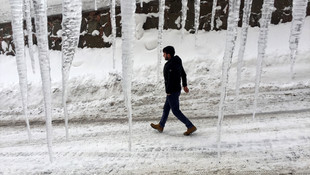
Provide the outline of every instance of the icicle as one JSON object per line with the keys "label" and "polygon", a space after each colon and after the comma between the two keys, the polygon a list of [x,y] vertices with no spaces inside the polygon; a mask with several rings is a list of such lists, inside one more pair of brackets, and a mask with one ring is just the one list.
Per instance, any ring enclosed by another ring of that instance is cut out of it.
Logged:
{"label": "icicle", "polygon": [[128,118],[129,122],[129,151],[131,151],[132,135],[132,115],[131,94],[131,90],[132,72],[132,68],[133,60],[132,62],[133,54],[133,50],[135,34],[135,18],[134,18],[136,6],[135,4],[135,0],[121,0],[121,5],[122,27],[122,65],[123,85],[123,89],[125,100],[126,107],[128,112],[127,113]]}
{"label": "icicle", "polygon": [[38,42],[39,54],[39,60],[41,76],[43,89],[44,100],[45,112],[46,120],[47,140],[49,155],[50,162],[54,161],[53,160],[52,141],[52,117],[51,94],[51,86],[50,65],[50,61],[48,57],[48,50],[47,19],[46,8],[47,10],[47,5],[45,0],[33,0],[34,4],[35,16],[36,14],[35,21],[37,38]]}
{"label": "icicle", "polygon": [[214,23],[216,11],[217,4],[217,0],[213,0],[212,10],[211,23],[211,29],[209,30],[213,30],[214,28]]}
{"label": "icicle", "polygon": [[69,74],[71,66],[79,40],[81,23],[82,15],[82,4],[81,0],[63,0],[63,7],[62,30],[62,74],[63,96],[63,102],[65,121],[66,133],[66,137],[68,141],[68,113],[66,104],[67,98],[67,86],[66,86],[69,78]]}
{"label": "icicle", "polygon": [[182,38],[183,40],[185,29],[185,27],[187,15],[187,8],[188,0],[182,0],[182,21],[181,23],[182,27],[181,32],[182,30]]}
{"label": "icicle", "polygon": [[27,74],[27,68],[25,59],[24,54],[24,46],[23,25],[23,0],[10,0],[11,11],[12,17],[12,23],[13,39],[15,47],[16,58],[17,68],[19,78],[19,82],[22,100],[23,109],[24,117],[26,122],[28,135],[28,141],[32,140],[31,139],[31,135],[29,122],[28,117],[28,95]]}
{"label": "icicle", "polygon": [[197,48],[198,33],[199,28],[199,24],[200,20],[199,21],[200,15],[200,0],[195,0],[195,25],[194,23],[195,29],[195,45]]}
{"label": "icicle", "polygon": [[221,135],[221,131],[222,123],[224,116],[223,111],[224,113],[224,102],[225,102],[228,80],[228,74],[230,67],[234,51],[236,38],[237,38],[237,27],[239,19],[240,0],[229,0],[229,8],[228,25],[226,37],[226,45],[222,66],[221,91],[219,107],[218,121],[217,128],[217,133],[218,153],[218,157],[220,160],[220,153]]}
{"label": "icicle", "polygon": [[272,12],[274,7],[274,0],[264,0],[262,11],[262,16],[260,22],[259,36],[258,43],[258,50],[257,65],[256,70],[255,89],[254,108],[253,114],[253,118],[254,120],[257,108],[257,100],[259,93],[259,87],[261,79],[262,67],[263,60],[265,57],[265,51],[267,46],[268,32],[268,28],[271,21]]}
{"label": "icicle", "polygon": [[140,7],[143,8],[143,0],[140,0]]}
{"label": "icicle", "polygon": [[290,56],[291,64],[290,70],[291,78],[292,80],[294,77],[294,66],[297,53],[300,35],[302,31],[303,26],[306,15],[307,5],[308,0],[294,0],[293,3],[293,19],[291,24],[291,28],[290,41],[289,39],[290,44],[290,48],[291,52]]}
{"label": "icicle", "polygon": [[239,94],[241,75],[241,70],[243,66],[243,61],[245,49],[246,44],[247,40],[248,30],[250,15],[251,14],[252,0],[245,0],[245,4],[243,10],[242,29],[242,33],[240,41],[240,46],[238,56],[237,76],[236,85],[236,95],[235,102],[236,106],[237,106],[239,99]]}
{"label": "icicle", "polygon": [[157,82],[159,82],[159,80],[161,69],[161,61],[163,56],[162,49],[163,34],[164,22],[165,6],[165,0],[160,0],[159,7],[159,16],[158,33],[158,54],[157,71]]}
{"label": "icicle", "polygon": [[28,37],[28,41],[29,53],[31,60],[31,64],[33,73],[35,73],[35,65],[34,54],[33,43],[32,30],[31,13],[31,4],[30,0],[24,0],[25,13],[27,29]]}
{"label": "icicle", "polygon": [[115,57],[116,41],[116,25],[115,10],[115,0],[111,0],[110,14],[111,20],[112,40],[113,58],[112,56],[113,62],[113,69],[115,69]]}
{"label": "icicle", "polygon": [[97,0],[94,0],[94,10],[97,11]]}

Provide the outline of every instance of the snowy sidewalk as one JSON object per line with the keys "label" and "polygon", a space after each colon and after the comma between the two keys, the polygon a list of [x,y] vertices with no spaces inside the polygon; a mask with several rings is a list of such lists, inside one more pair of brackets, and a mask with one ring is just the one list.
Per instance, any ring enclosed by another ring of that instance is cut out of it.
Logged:
{"label": "snowy sidewalk", "polygon": [[54,125],[53,140],[54,162],[50,165],[47,151],[45,127],[40,125],[34,125],[32,129],[33,140],[28,144],[27,133],[24,126],[8,127],[0,127],[0,174],[22,174],[26,173],[33,174],[205,174],[254,173],[254,172],[271,174],[286,173],[310,173],[310,111],[303,111],[294,113],[260,115],[253,121],[251,116],[241,117],[228,117],[224,118],[222,137],[222,152],[221,163],[218,163],[216,139],[217,135],[216,118],[196,119],[192,120],[199,130],[191,136],[187,137],[182,134],[186,129],[181,122],[172,119],[173,115],[169,116],[166,127],[163,133],[158,133],[149,126],[150,121],[137,121],[133,123],[132,151],[128,153],[128,122],[108,122],[77,124],[70,124],[70,141],[65,141],[65,130],[63,125]]}

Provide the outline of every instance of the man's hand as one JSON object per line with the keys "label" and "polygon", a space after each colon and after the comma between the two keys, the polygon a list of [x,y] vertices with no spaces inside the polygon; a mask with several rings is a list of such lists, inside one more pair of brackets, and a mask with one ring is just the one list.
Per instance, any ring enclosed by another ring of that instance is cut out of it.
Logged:
{"label": "man's hand", "polygon": [[187,93],[189,93],[189,90],[187,86],[186,86],[182,88],[184,89],[183,90]]}

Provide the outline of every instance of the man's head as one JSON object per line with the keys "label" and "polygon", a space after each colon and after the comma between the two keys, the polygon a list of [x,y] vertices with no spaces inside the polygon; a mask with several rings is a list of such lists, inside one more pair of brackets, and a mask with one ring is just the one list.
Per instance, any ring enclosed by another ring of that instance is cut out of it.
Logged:
{"label": "man's head", "polygon": [[174,56],[175,52],[174,47],[172,46],[166,46],[163,50],[165,60],[168,60]]}

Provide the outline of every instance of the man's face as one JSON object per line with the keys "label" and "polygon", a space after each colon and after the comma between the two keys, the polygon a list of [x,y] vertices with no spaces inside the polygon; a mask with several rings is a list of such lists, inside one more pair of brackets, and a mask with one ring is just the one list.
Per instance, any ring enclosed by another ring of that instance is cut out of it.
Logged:
{"label": "man's face", "polygon": [[169,60],[170,58],[170,54],[163,53],[163,58],[164,56],[165,60]]}

